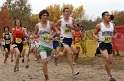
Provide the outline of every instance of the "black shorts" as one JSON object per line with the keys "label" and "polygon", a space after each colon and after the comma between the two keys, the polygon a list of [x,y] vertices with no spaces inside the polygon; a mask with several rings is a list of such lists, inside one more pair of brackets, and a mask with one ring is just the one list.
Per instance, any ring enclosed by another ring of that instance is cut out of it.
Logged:
{"label": "black shorts", "polygon": [[18,48],[21,54],[23,47],[23,43],[18,44],[16,43],[11,44],[13,45],[13,48]]}
{"label": "black shorts", "polygon": [[7,48],[9,52],[10,50],[10,44],[5,44],[4,47],[4,49]]}
{"label": "black shorts", "polygon": [[61,38],[62,46],[63,48],[63,45],[69,45],[69,48],[71,46],[72,42],[72,38]]}
{"label": "black shorts", "polygon": [[99,51],[101,50],[105,50],[105,48],[108,52],[108,54],[112,54],[112,44],[110,43],[105,43],[101,42],[99,45],[98,50],[97,48],[97,53],[101,52]]}

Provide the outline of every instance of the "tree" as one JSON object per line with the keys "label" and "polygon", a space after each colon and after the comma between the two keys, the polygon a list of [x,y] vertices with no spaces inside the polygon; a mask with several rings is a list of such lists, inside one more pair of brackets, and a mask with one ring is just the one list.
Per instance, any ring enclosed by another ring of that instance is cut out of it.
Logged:
{"label": "tree", "polygon": [[28,27],[30,26],[30,22],[31,10],[31,6],[28,2],[28,0],[5,0],[7,1],[3,4],[6,5],[10,10],[10,14],[11,12],[10,16],[13,21],[16,21],[14,20],[19,19],[22,23],[23,26]]}
{"label": "tree", "polygon": [[61,14],[61,10],[60,5],[54,4],[55,5],[51,5],[45,8],[48,10],[49,14],[49,20],[55,23],[55,22],[59,21],[57,20],[61,18],[59,17],[63,14]]}
{"label": "tree", "polygon": [[58,20],[62,17],[63,9],[67,7],[68,8],[70,9],[71,16],[76,19],[78,20],[79,19],[83,17],[84,13],[84,11],[83,6],[79,6],[79,7],[74,9],[74,6],[71,4],[63,4],[63,5],[61,8],[60,5],[54,4],[55,5],[51,5],[47,7],[46,8],[50,14],[49,16],[49,20],[50,20],[55,23],[56,21],[57,23],[57,19]]}
{"label": "tree", "polygon": [[71,16],[77,20],[81,19],[84,14],[84,11],[83,6],[84,5],[80,6],[79,7],[74,9]]}
{"label": "tree", "polygon": [[124,11],[120,11],[118,15],[118,19],[117,24],[120,25],[124,25]]}
{"label": "tree", "polygon": [[31,21],[29,29],[32,31],[34,30],[35,26],[40,20],[38,14],[32,14],[34,15],[30,16],[30,23]]}
{"label": "tree", "polygon": [[11,32],[12,26],[12,22],[10,18],[10,10],[6,7],[8,6],[3,6],[2,8],[1,6],[0,13],[0,29],[1,27],[0,36],[1,36],[4,31],[4,29],[3,31],[4,26],[9,26]]}

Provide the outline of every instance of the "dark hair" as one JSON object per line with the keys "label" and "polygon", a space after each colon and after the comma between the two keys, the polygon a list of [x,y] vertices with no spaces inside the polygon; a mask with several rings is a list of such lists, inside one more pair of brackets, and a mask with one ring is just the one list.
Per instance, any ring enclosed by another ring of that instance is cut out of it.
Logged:
{"label": "dark hair", "polygon": [[45,9],[43,9],[43,10],[39,12],[39,17],[41,20],[41,16],[45,13],[49,16],[49,12]]}
{"label": "dark hair", "polygon": [[84,28],[84,26],[79,26],[82,28]]}
{"label": "dark hair", "polygon": [[106,11],[102,13],[102,17],[105,16],[106,13],[110,13],[107,11]]}
{"label": "dark hair", "polygon": [[[20,20],[19,19],[20,22],[20,27],[22,27],[22,24]],[[15,25],[16,27],[16,22],[18,19],[16,19],[15,21]]]}
{"label": "dark hair", "polygon": [[66,7],[63,9],[63,11],[64,13],[66,9],[70,9]]}
{"label": "dark hair", "polygon": [[114,19],[114,15],[110,15],[110,19],[113,20]]}
{"label": "dark hair", "polygon": [[79,24],[76,25],[79,27]]}
{"label": "dark hair", "polygon": [[9,31],[9,27],[7,26],[4,27],[4,31],[5,33],[5,28],[8,28]]}

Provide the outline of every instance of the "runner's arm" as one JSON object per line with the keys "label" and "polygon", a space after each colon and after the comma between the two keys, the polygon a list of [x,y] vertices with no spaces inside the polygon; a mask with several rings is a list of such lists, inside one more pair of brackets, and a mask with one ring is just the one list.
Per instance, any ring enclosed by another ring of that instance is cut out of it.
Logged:
{"label": "runner's arm", "polygon": [[56,31],[57,31],[53,22],[50,22],[51,30],[52,32],[53,30],[51,37],[50,35],[50,39],[54,39],[52,38],[56,35]]}
{"label": "runner's arm", "polygon": [[12,33],[10,33],[11,43],[13,43],[13,38]]}
{"label": "runner's arm", "polygon": [[113,33],[113,37],[112,38],[116,39],[117,35],[115,25],[113,25],[114,29]]}
{"label": "runner's arm", "polygon": [[59,33],[60,35],[60,31],[58,29],[61,23],[61,19],[60,21],[59,19],[55,25],[55,29],[58,35]]}
{"label": "runner's arm", "polygon": [[39,38],[38,30],[39,32],[38,24],[36,24],[35,27],[34,36],[35,38]]}
{"label": "runner's arm", "polygon": [[73,19],[72,18],[73,24],[74,27],[71,28],[76,31],[78,30],[78,27],[75,20]]}
{"label": "runner's arm", "polygon": [[96,38],[94,39],[98,41],[99,40],[98,33],[99,32],[101,27],[100,24],[97,24],[93,33],[93,37]]}

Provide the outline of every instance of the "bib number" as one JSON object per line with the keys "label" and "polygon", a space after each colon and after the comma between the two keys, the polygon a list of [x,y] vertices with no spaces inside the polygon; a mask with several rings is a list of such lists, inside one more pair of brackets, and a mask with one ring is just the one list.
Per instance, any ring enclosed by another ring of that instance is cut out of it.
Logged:
{"label": "bib number", "polygon": [[22,39],[18,38],[16,38],[16,43],[20,44],[22,41]]}
{"label": "bib number", "polygon": [[76,37],[75,40],[76,42],[80,42],[81,39],[78,37]]}
{"label": "bib number", "polygon": [[71,29],[70,29],[66,27],[65,29],[64,27],[64,33],[67,34],[71,33]]}
{"label": "bib number", "polygon": [[42,36],[41,38],[43,42],[49,42],[49,39],[50,35],[45,35],[47,34],[43,35]]}
{"label": "bib number", "polygon": [[112,39],[112,37],[110,36],[104,36],[102,41],[105,43],[110,43]]}
{"label": "bib number", "polygon": [[6,44],[10,44],[10,40],[6,40],[5,43]]}

